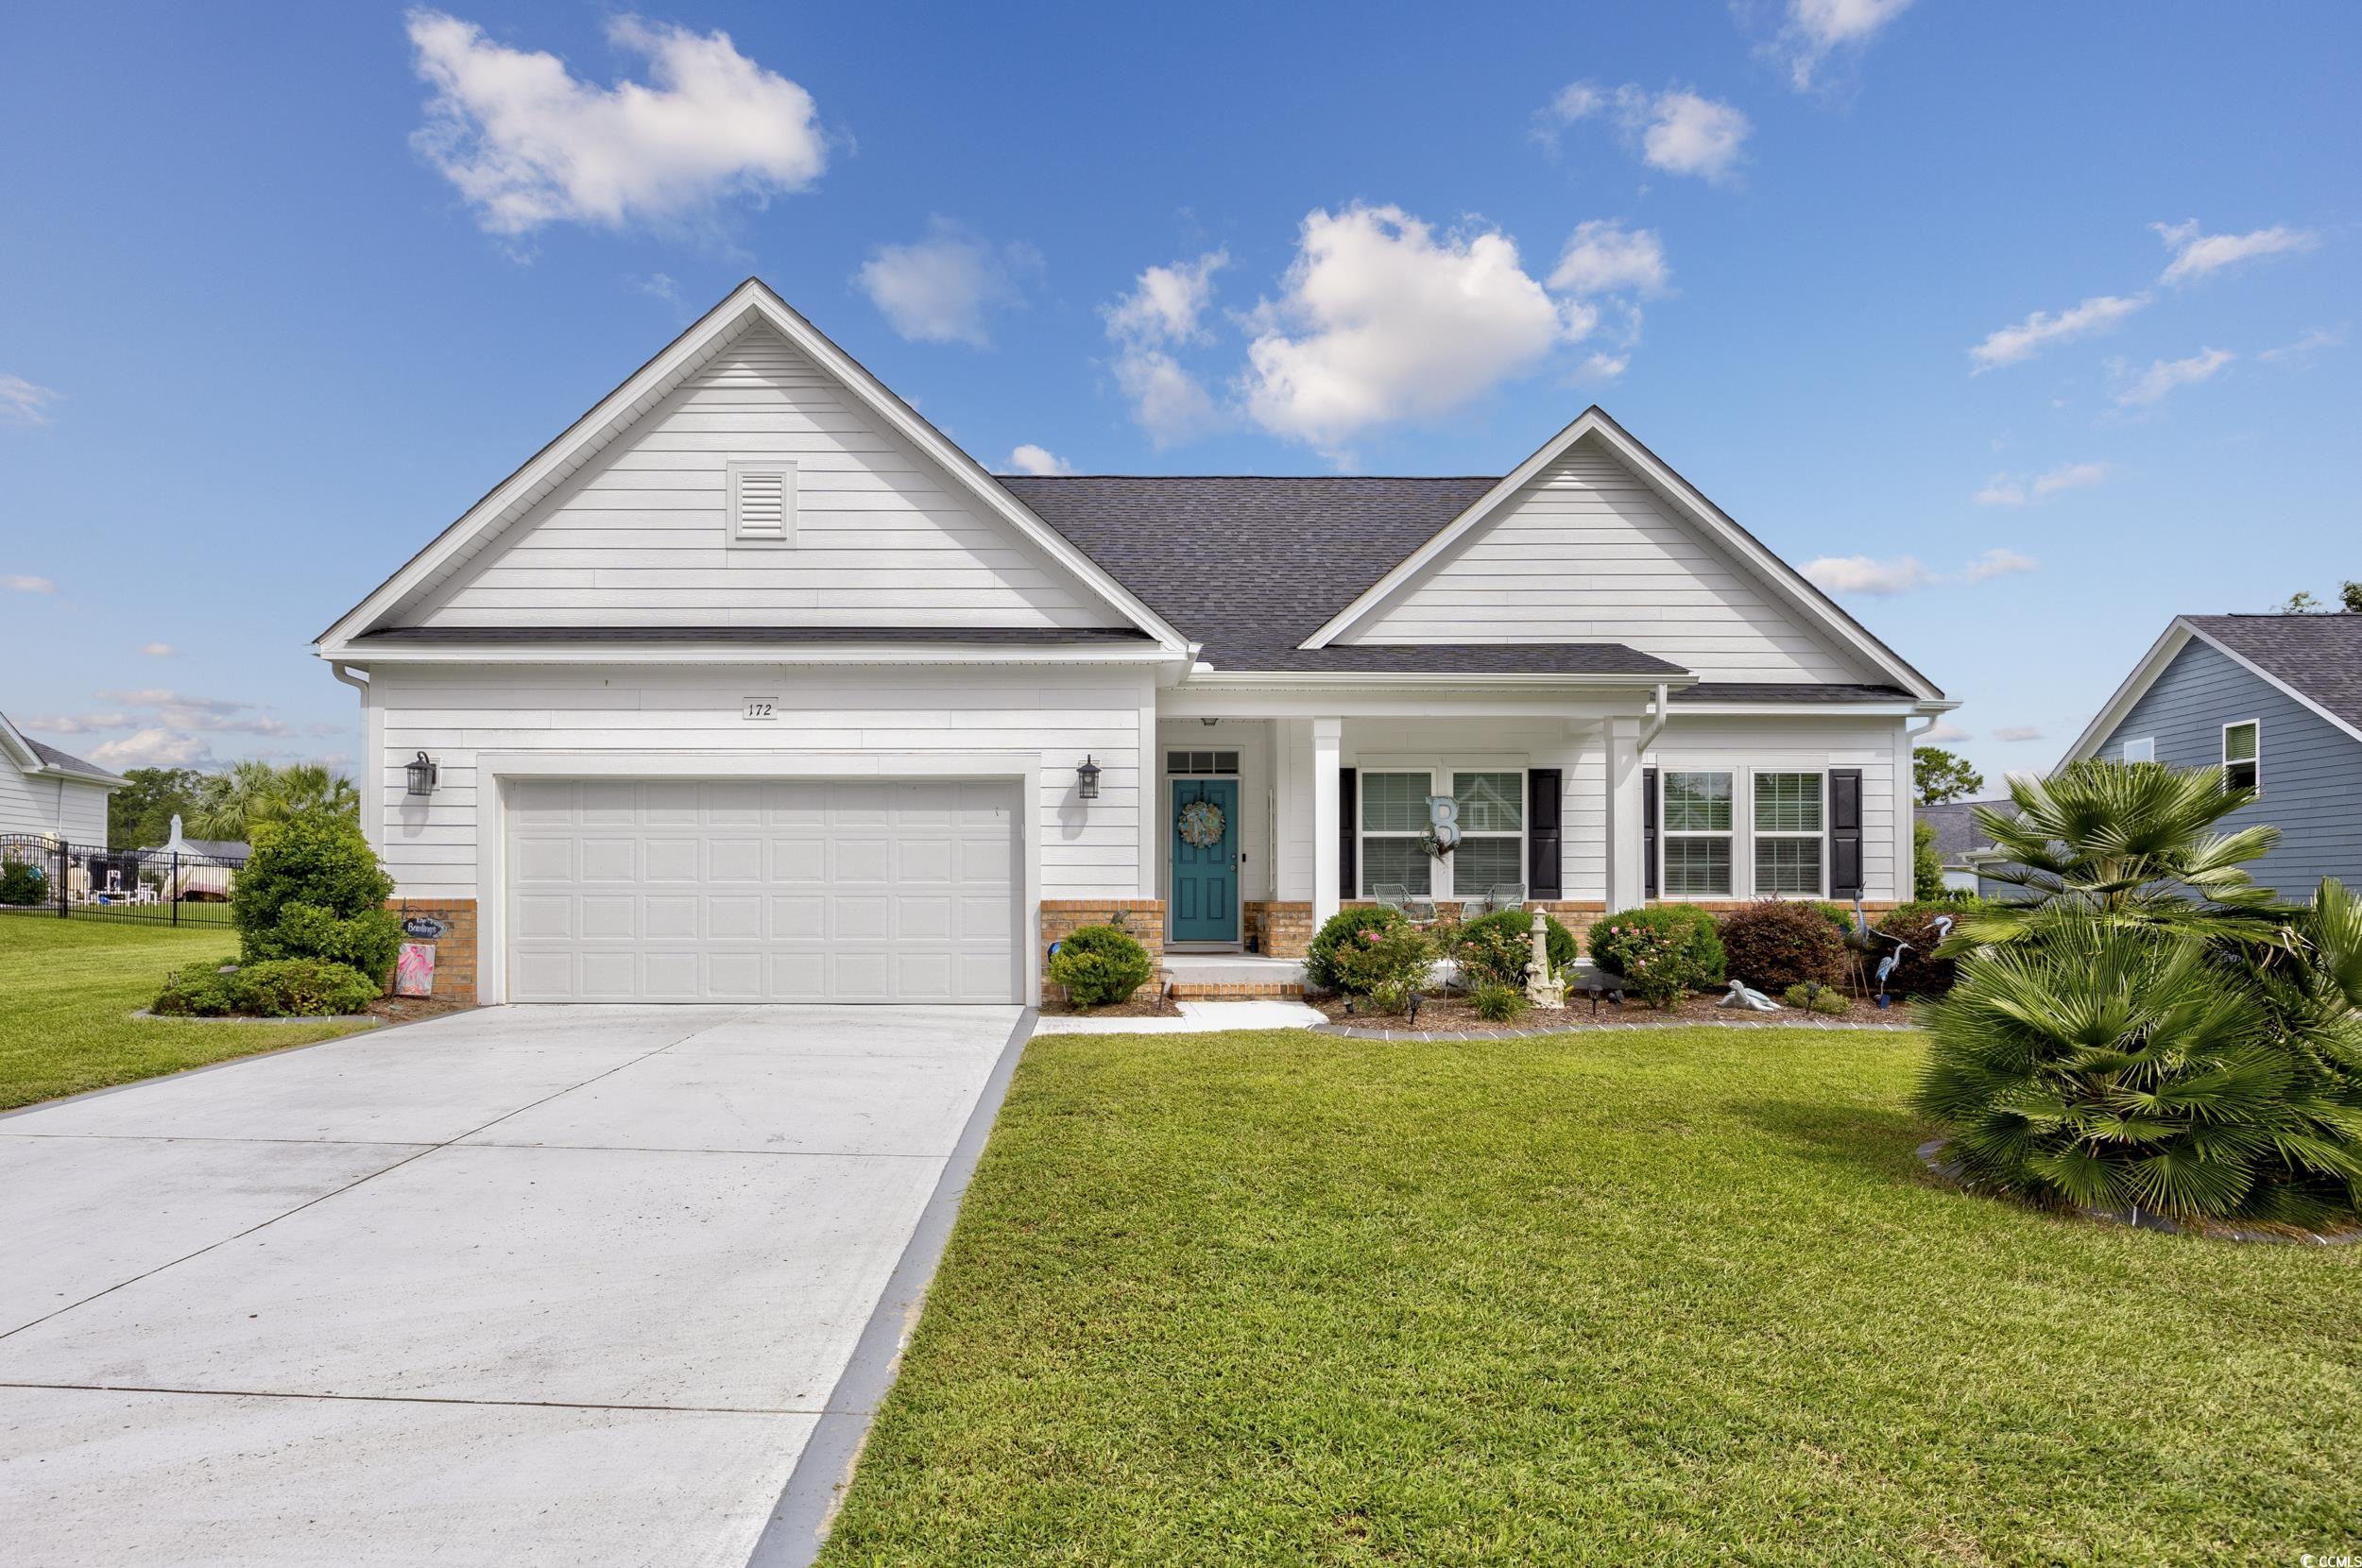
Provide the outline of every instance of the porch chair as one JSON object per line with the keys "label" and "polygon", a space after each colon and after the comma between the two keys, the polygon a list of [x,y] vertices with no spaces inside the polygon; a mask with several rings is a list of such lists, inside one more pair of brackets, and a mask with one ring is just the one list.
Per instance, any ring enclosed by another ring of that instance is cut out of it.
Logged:
{"label": "porch chair", "polygon": [[1437,916],[1431,898],[1412,895],[1406,884],[1372,884],[1372,895],[1380,906],[1395,910],[1403,913],[1415,925],[1431,924]]}

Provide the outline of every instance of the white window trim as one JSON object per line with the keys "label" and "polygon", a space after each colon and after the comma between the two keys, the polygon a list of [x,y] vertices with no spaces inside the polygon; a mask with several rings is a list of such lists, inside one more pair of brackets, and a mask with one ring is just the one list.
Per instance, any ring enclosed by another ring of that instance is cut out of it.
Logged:
{"label": "white window trim", "polygon": [[[1738,781],[1745,770],[1731,767],[1658,766],[1657,902],[1681,902],[1697,898],[1729,898],[1742,896],[1738,890],[1741,882],[1739,827],[1742,818],[1737,809],[1738,802]],[[1721,775],[1731,780],[1731,827],[1720,831],[1670,828],[1667,796],[1670,777],[1676,775]],[[1723,839],[1730,846],[1731,887],[1721,893],[1675,893],[1671,888],[1666,851],[1674,838],[1688,839]],[[1752,822],[1752,810],[1743,819]]]}
{"label": "white window trim", "polygon": [[[1461,774],[1515,774],[1518,779],[1517,796],[1520,826],[1514,833],[1498,831],[1470,831],[1463,823],[1460,824],[1463,843],[1471,838],[1497,839],[1515,838],[1517,842],[1515,882],[1532,894],[1528,885],[1531,859],[1527,840],[1530,829],[1530,770],[1522,765],[1451,764],[1441,770],[1450,793],[1456,797],[1456,778]],[[1451,891],[1433,895],[1437,898],[1464,898],[1491,893],[1491,885],[1477,889],[1458,890],[1455,867],[1456,855],[1444,857],[1438,863]]]}
{"label": "white window trim", "polygon": [[[2119,754],[2121,761],[2127,764],[2137,762],[2155,762],[2155,741],[2154,737],[2127,738],[2120,743]],[[2145,754],[2137,757],[2132,754],[2135,746],[2145,748]]]}
{"label": "white window trim", "polygon": [[[1830,807],[1828,767],[1771,766],[1748,769],[1746,875],[1751,896],[1789,899],[1820,900],[1827,898],[1830,872],[1828,845]],[[1820,778],[1821,805],[1821,827],[1818,830],[1761,829],[1755,823],[1754,781],[1758,776],[1767,775],[1810,775]],[[1754,849],[1757,840],[1783,838],[1811,840],[1819,844],[1820,873],[1815,891],[1802,894],[1766,892],[1756,887]],[[1738,879],[1735,863],[1733,880]]]}
{"label": "white window trim", "polygon": [[2225,788],[2231,788],[2230,770],[2233,764],[2228,752],[2228,735],[2233,728],[2251,727],[2255,734],[2254,757],[2246,762],[2254,770],[2254,791],[2259,799],[2263,796],[2261,764],[2263,753],[2260,718],[2248,718],[2224,724],[2221,727],[2218,756],[2225,774]]}
{"label": "white window trim", "polygon": [[[1414,832],[1389,829],[1374,831],[1366,827],[1369,779],[1381,775],[1420,777],[1428,781],[1424,795],[1433,795],[1438,770],[1424,767],[1363,766],[1359,771],[1355,793],[1357,868],[1361,896],[1365,899],[1375,898],[1369,859],[1364,846],[1370,839],[1425,839],[1425,827]],[[1427,894],[1412,895],[1437,900],[1450,895],[1437,890],[1446,868],[1430,855],[1430,887]]]}
{"label": "white window trim", "polygon": [[[798,530],[798,486],[796,463],[791,460],[767,459],[763,460],[734,460],[727,463],[727,537],[730,548],[758,549],[794,549]],[[782,530],[779,537],[743,535],[741,528],[741,479],[747,474],[779,474],[782,480]]]}

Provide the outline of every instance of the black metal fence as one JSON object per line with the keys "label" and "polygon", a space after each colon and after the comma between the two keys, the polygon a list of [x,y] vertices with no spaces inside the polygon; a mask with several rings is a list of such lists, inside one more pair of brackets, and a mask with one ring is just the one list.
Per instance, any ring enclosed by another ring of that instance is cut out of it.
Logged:
{"label": "black metal fence", "polygon": [[196,851],[186,847],[114,850],[59,842],[40,835],[0,835],[0,916],[90,919],[171,926],[230,926],[230,894],[246,860]]}

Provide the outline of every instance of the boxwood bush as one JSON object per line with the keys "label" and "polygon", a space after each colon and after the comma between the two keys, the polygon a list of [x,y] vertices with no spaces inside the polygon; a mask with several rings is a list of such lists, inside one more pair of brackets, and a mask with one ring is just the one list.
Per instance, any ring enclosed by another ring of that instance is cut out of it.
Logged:
{"label": "boxwood bush", "polygon": [[[1531,956],[1532,912],[1504,910],[1452,928],[1447,936],[1451,955],[1460,967],[1463,984],[1472,991],[1490,981],[1522,988]],[[1579,955],[1575,936],[1554,918],[1545,912],[1547,951],[1552,967],[1562,971],[1574,964]]]}
{"label": "boxwood bush", "polygon": [[1724,953],[1712,913],[1692,905],[1669,904],[1626,911],[1604,917],[1591,925],[1587,949],[1596,963],[1621,977],[1626,990],[1659,1007],[1670,1007],[1686,990],[1720,984],[1725,971]]}
{"label": "boxwood bush", "polygon": [[41,904],[48,896],[45,878],[39,867],[28,862],[9,861],[0,865],[0,905],[26,907]]}
{"label": "boxwood bush", "polygon": [[1317,989],[1363,997],[1395,988],[1412,995],[1426,988],[1435,954],[1433,943],[1399,911],[1380,906],[1344,908],[1326,921],[1308,947],[1306,979]]}
{"label": "boxwood bush", "polygon": [[1774,994],[1795,985],[1812,983],[1826,987],[1841,984],[1847,969],[1844,941],[1821,906],[1764,898],[1724,915],[1719,932],[1725,953],[1726,972],[1756,989]]}
{"label": "boxwood bush", "polygon": [[1143,946],[1136,938],[1109,924],[1084,926],[1061,941],[1048,963],[1048,979],[1064,988],[1074,1007],[1085,1009],[1124,1002],[1151,978],[1154,966]]}
{"label": "boxwood bush", "polygon": [[397,917],[385,907],[394,886],[351,818],[324,810],[297,812],[261,833],[251,857],[237,878],[231,894],[232,919],[241,936],[242,958],[248,964],[282,959],[317,958],[346,965],[383,984],[392,970],[402,938]]}

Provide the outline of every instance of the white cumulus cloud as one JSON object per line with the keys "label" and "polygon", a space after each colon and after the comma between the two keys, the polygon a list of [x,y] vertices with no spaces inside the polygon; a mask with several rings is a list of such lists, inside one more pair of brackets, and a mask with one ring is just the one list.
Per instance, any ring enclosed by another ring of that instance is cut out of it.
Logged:
{"label": "white cumulus cloud", "polygon": [[2274,364],[2289,363],[2302,366],[2322,349],[2342,346],[2346,342],[2347,329],[2341,326],[2336,329],[2314,329],[2292,342],[2259,351],[2255,357],[2260,361]]}
{"label": "white cumulus cloud", "polygon": [[1972,374],[2021,362],[2051,345],[2108,329],[2148,303],[2148,298],[2145,295],[2130,297],[2098,296],[2087,298],[2070,309],[2055,314],[2037,310],[2016,324],[1998,329],[1968,350],[1972,363]]}
{"label": "white cumulus cloud", "polygon": [[1585,80],[1565,86],[1534,117],[1532,134],[1537,141],[1555,151],[1563,129],[1596,115],[1608,115],[1648,165],[1666,171],[1720,181],[1732,176],[1753,127],[1745,114],[1732,105],[1682,87],[1653,93],[1630,82],[1611,91]]}
{"label": "white cumulus cloud", "polygon": [[609,18],[606,33],[612,46],[645,62],[647,79],[605,86],[576,78],[559,57],[495,43],[478,26],[437,10],[418,8],[406,17],[417,74],[434,91],[412,144],[459,190],[487,231],[514,238],[561,220],[618,228],[639,220],[680,220],[733,196],[760,201],[809,187],[826,168],[827,145],[807,90],[740,54],[726,32],[699,33],[626,15]]}
{"label": "white cumulus cloud", "polygon": [[2097,462],[2078,462],[2061,465],[2028,480],[2004,472],[1995,474],[1974,498],[1979,504],[2020,505],[2070,489],[2098,485],[2113,471],[2109,464]]}
{"label": "white cumulus cloud", "polygon": [[1071,474],[1074,470],[1069,462],[1040,445],[1027,443],[1018,445],[1013,451],[1004,468],[1004,471],[1036,476],[1054,476]]}
{"label": "white cumulus cloud", "polygon": [[92,750],[91,760],[115,771],[135,767],[210,767],[215,760],[210,742],[200,736],[181,734],[163,727],[147,727],[125,737],[103,742]]}
{"label": "white cumulus cloud", "polygon": [[1774,48],[1789,63],[1792,84],[1801,92],[1813,86],[1816,72],[1830,56],[1842,50],[1857,50],[1907,9],[1911,0],[1789,0],[1786,21]]}
{"label": "white cumulus cloud", "polygon": [[1020,301],[1024,279],[1041,270],[1039,252],[1021,243],[997,247],[957,224],[937,217],[924,239],[905,245],[880,246],[859,269],[854,280],[902,337],[919,342],[960,342],[983,348],[990,343],[984,316],[990,309]]}
{"label": "white cumulus cloud", "polygon": [[1947,720],[1940,720],[1918,739],[1921,742],[1934,744],[1961,741],[1971,739],[1970,731]]}
{"label": "white cumulus cloud", "polygon": [[0,587],[16,591],[47,595],[56,593],[55,581],[44,576],[26,574],[0,574]]}
{"label": "white cumulus cloud", "polygon": [[179,650],[173,645],[161,641],[151,641],[142,646],[139,651],[144,656],[155,657],[166,657],[175,656]]}
{"label": "white cumulus cloud", "polygon": [[1213,299],[1213,276],[1230,264],[1226,251],[1217,249],[1189,261],[1149,266],[1140,273],[1133,289],[1104,310],[1105,331],[1115,351],[1114,373],[1137,422],[1160,447],[1186,438],[1217,423],[1222,418],[1213,398],[1198,377],[1182,365],[1173,349],[1206,342],[1211,337],[1204,320]]}
{"label": "white cumulus cloud", "polygon": [[1580,223],[1566,245],[1548,281],[1550,289],[1578,296],[1627,292],[1652,297],[1669,285],[1669,272],[1659,235],[1652,230],[1627,230],[1619,220],[1590,220]]}
{"label": "white cumulus cloud", "polygon": [[2178,388],[2209,380],[2237,357],[2230,351],[2208,348],[2192,356],[2173,361],[2156,360],[2136,375],[2116,394],[2115,401],[2122,406],[2146,406],[2155,404]]}
{"label": "white cumulus cloud", "polygon": [[2278,225],[2242,234],[2205,234],[2197,219],[2176,224],[2158,223],[2150,225],[2173,254],[2159,281],[2169,285],[2202,278],[2231,265],[2260,257],[2310,250],[2319,243],[2317,234]]}
{"label": "white cumulus cloud", "polygon": [[2039,727],[2031,725],[2011,725],[1997,727],[1992,732],[1993,740],[2005,742],[2023,742],[2042,740],[2045,734]]}
{"label": "white cumulus cloud", "polygon": [[1967,567],[1965,574],[1970,581],[1983,581],[2001,576],[2030,572],[2039,569],[2039,563],[2031,557],[2005,547],[1996,547],[1987,551]]}
{"label": "white cumulus cloud", "polygon": [[0,373],[0,420],[38,425],[49,423],[48,408],[60,396],[54,390],[14,374]]}
{"label": "white cumulus cloud", "polygon": [[1307,217],[1280,298],[1258,307],[1241,391],[1247,414],[1265,430],[1335,454],[1358,434],[1387,423],[1443,415],[1540,364],[1555,348],[1587,333],[1597,315],[1580,303],[1556,301],[1523,267],[1515,242],[1496,228],[1443,234],[1395,206],[1355,206],[1337,213],[1317,210]]}
{"label": "white cumulus cloud", "polygon": [[1857,554],[1849,556],[1822,556],[1807,563],[1802,571],[1808,579],[1831,592],[1888,597],[1936,582],[1936,576],[1916,558],[1908,555],[1883,560]]}

